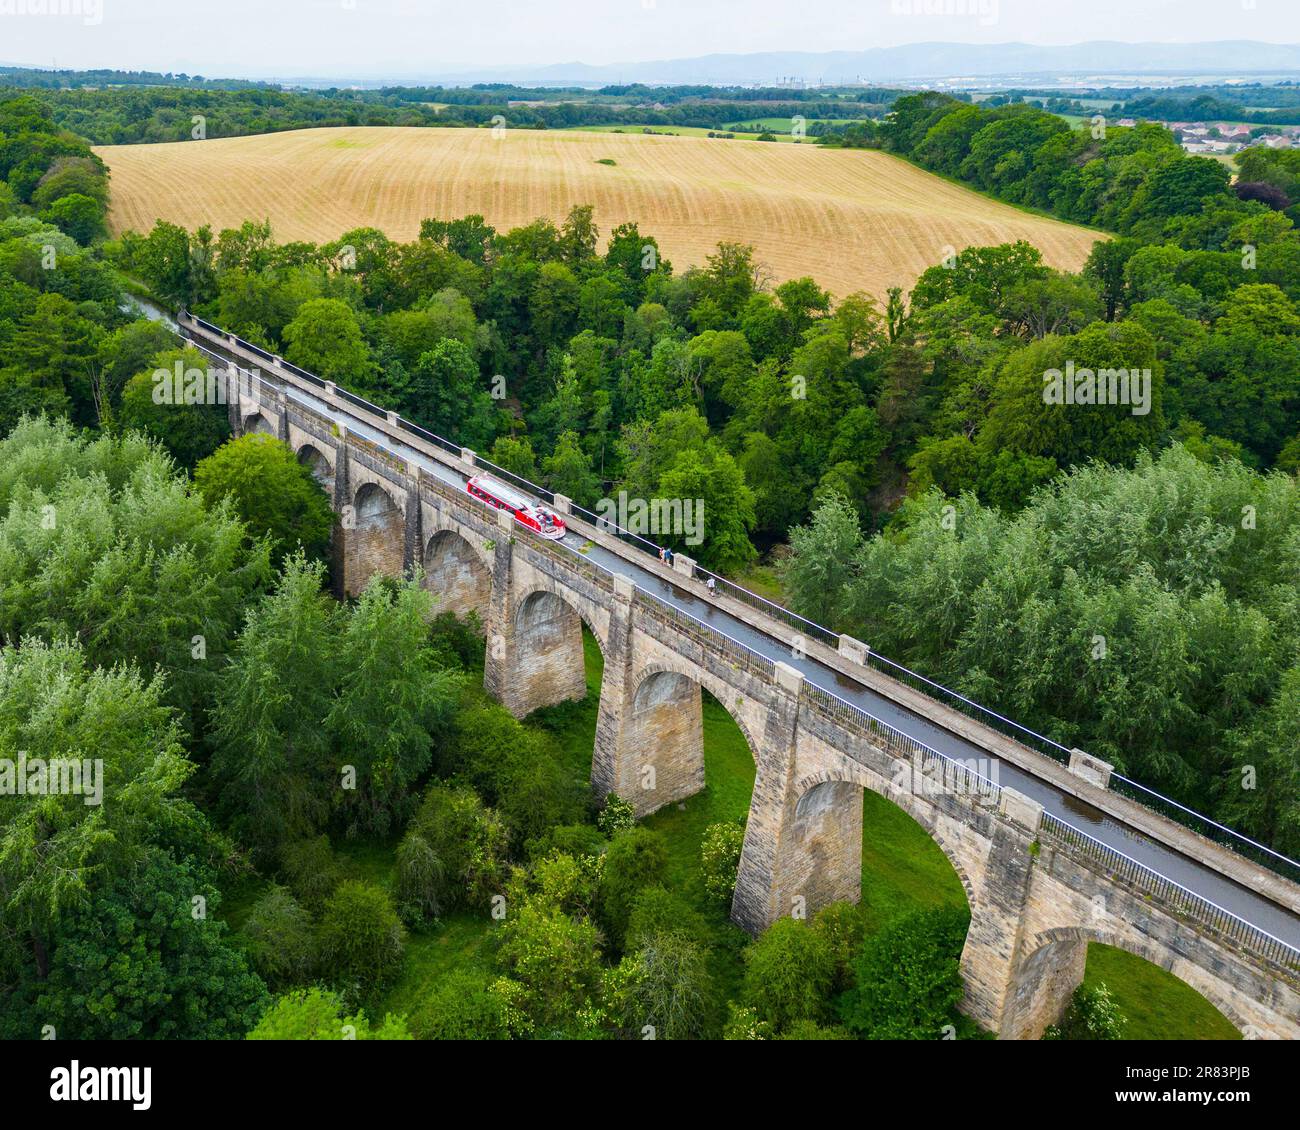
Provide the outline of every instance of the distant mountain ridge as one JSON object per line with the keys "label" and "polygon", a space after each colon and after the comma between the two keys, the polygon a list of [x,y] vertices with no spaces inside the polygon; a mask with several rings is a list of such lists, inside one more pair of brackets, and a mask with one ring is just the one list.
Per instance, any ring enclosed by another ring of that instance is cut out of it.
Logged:
{"label": "distant mountain ridge", "polygon": [[483,67],[454,72],[441,71],[427,77],[461,83],[484,81],[599,84],[622,83],[768,83],[791,77],[808,82],[845,82],[1056,74],[1268,73],[1295,72],[1300,78],[1300,44],[1279,45],[1246,41],[1223,41],[1185,44],[1098,41],[1062,46],[1041,46],[1023,43],[967,44],[936,42],[853,51],[714,54],[692,58],[599,65],[576,62],[535,66]]}

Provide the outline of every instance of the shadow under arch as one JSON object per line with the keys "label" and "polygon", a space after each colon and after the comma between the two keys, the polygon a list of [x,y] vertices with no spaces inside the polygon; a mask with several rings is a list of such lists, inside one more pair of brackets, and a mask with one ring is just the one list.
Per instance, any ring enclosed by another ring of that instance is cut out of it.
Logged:
{"label": "shadow under arch", "polygon": [[363,522],[372,522],[394,512],[400,512],[398,505],[391,495],[376,483],[364,483],[357,490],[353,499],[353,515],[358,526]]}
{"label": "shadow under arch", "polygon": [[1018,1038],[1039,1038],[1048,1025],[1056,1021],[1083,977],[1089,944],[1110,946],[1165,971],[1198,996],[1238,1032],[1249,1034],[1253,1026],[1250,1018],[1242,1014],[1213,975],[1186,961],[1180,962],[1178,953],[1109,931],[1086,926],[1065,926],[1039,932],[1027,943],[1026,954],[1015,971],[1012,988],[1012,1008],[1005,1027]]}
{"label": "shadow under arch", "polygon": [[505,667],[512,684],[505,691],[504,701],[510,701],[516,717],[524,717],[540,708],[587,698],[588,686],[584,645],[584,627],[591,633],[604,659],[604,644],[599,629],[575,603],[550,587],[535,585],[515,598],[508,614],[509,640],[506,644],[489,630],[488,648],[504,647],[512,654]]}
{"label": "shadow under arch", "polygon": [[[752,720],[729,705],[730,694],[706,673],[665,658],[648,662],[632,673],[626,694],[619,749],[616,791],[632,803],[641,817],[704,792],[710,783],[727,788],[709,790],[706,798],[698,802],[722,821],[739,820],[749,808],[758,753]],[[742,780],[748,785],[743,794],[736,786]]]}
{"label": "shadow under arch", "polygon": [[[862,885],[863,845],[872,843],[873,831],[879,832],[878,825],[863,817],[862,792],[873,797],[872,810],[896,811],[909,818],[908,823],[891,822],[889,833],[894,841],[901,837],[908,841],[901,846],[904,854],[913,855],[924,848],[920,833],[940,851],[963,890],[967,909],[974,904],[976,891],[972,875],[978,873],[979,860],[959,833],[949,828],[937,806],[861,767],[855,767],[838,772],[826,771],[808,774],[795,783],[797,831],[801,806],[810,821],[816,818],[824,820],[830,813],[838,813],[841,819],[852,816],[852,830],[846,826],[840,830],[843,836],[856,835],[858,850],[857,873],[851,878],[855,889],[860,891]],[[840,885],[847,891],[850,878],[846,875]]]}
{"label": "shadow under arch", "polygon": [[329,457],[319,448],[309,442],[304,444],[296,451],[296,457],[298,462],[309,469],[316,480],[332,497],[334,481],[334,469]]}
{"label": "shadow under arch", "polygon": [[275,437],[277,431],[267,418],[258,411],[250,415],[244,417],[242,424],[242,435],[263,434]]}
{"label": "shadow under arch", "polygon": [[436,612],[449,611],[461,617],[473,612],[478,614],[480,623],[485,622],[491,591],[491,571],[468,538],[457,530],[444,527],[434,531],[426,541],[422,557],[422,572],[421,585],[438,598]]}
{"label": "shadow under arch", "polygon": [[736,726],[743,737],[755,764],[761,747],[761,732],[757,732],[754,722],[746,717],[741,709],[742,697],[738,692],[702,668],[691,668],[684,662],[679,665],[669,661],[658,660],[641,668],[635,673],[632,700],[634,713],[639,697],[645,693],[648,682],[663,676],[675,676],[692,684],[709,695]]}

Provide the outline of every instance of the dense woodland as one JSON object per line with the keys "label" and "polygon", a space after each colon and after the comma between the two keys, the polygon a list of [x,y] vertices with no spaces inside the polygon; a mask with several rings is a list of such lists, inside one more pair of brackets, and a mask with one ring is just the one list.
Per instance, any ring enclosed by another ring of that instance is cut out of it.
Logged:
{"label": "dense woodland", "polygon": [[216,138],[330,126],[409,126],[476,127],[502,120],[512,128],[542,129],[619,124],[648,127],[696,127],[715,129],[743,118],[799,115],[809,119],[851,119],[879,115],[900,92],[886,89],[855,90],[851,92],[624,86],[601,88],[593,91],[521,88],[498,83],[468,88],[390,87],[377,90],[338,89],[296,90],[274,86],[183,79],[147,85],[125,74],[121,85],[90,86],[80,82],[67,90],[57,77],[40,84],[43,72],[0,73],[0,88],[15,81],[50,108],[57,124],[96,144],[187,141],[197,137]]}
{"label": "dense woodland", "polygon": [[[600,232],[590,208],[500,233],[478,217],[430,218],[411,244],[362,228],[327,245],[281,244],[257,218],[222,233],[169,226],[107,240],[105,171],[50,103],[75,93],[0,100],[0,757],[103,754],[107,799],[0,797],[0,1034],[158,1037],[336,1035],[345,1017],[366,1037],[659,1036],[932,1038],[957,1017],[963,911],[938,907],[881,921],[847,905],[779,924],[750,944],[724,921],[742,831],[734,821],[708,827],[689,864],[695,901],[669,879],[675,858],[665,832],[634,824],[618,800],[596,810],[562,753],[562,717],[520,725],[482,694],[476,627],[440,614],[416,579],[379,581],[347,605],[325,595],[330,506],[307,469],[267,436],[230,441],[223,408],[156,405],[153,370],[204,361],[122,302],[124,284],[198,313],[588,506],[609,493],[705,500],[704,565],[735,575],[772,560],[795,607],[1293,853],[1300,842],[1296,468],[1300,461],[1300,248],[1292,218],[1296,171],[1283,154],[1247,152],[1235,187],[1222,164],[1185,155],[1161,127],[1081,131],[1024,104],[982,108],[934,94],[903,97],[868,142],[1009,201],[1106,230],[1079,275],[1051,271],[1028,244],[968,249],[929,269],[908,294],[830,296],[810,278],[772,285],[748,247],[722,244],[704,265],[677,272],[635,223]],[[403,969],[404,949],[471,914],[483,923],[497,894],[511,910],[491,931],[490,955],[399,1015],[365,1017]],[[1151,369],[1152,407],[1044,404],[1043,372],[1067,364]],[[1063,1029],[1097,1014],[1110,1026],[1109,1001],[1087,989]],[[354,865],[357,843],[383,854],[391,882]],[[228,891],[250,891],[234,927],[220,911]]]}

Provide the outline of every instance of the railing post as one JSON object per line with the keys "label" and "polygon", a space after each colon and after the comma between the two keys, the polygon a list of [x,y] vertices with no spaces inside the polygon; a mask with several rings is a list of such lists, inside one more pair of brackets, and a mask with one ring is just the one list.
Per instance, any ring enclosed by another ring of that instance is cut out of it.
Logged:
{"label": "railing post", "polygon": [[1089,754],[1082,750],[1075,748],[1070,751],[1069,771],[1103,789],[1108,788],[1113,769],[1113,765]]}
{"label": "railing post", "polygon": [[840,656],[854,663],[865,666],[870,649],[867,645],[847,635],[841,634],[838,641],[838,652]]}

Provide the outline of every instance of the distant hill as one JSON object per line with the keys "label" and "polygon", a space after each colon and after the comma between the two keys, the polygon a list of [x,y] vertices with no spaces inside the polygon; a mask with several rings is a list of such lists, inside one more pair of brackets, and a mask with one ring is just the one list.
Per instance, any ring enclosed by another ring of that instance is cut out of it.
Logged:
{"label": "distant hill", "polygon": [[1021,43],[977,45],[934,42],[858,51],[719,54],[683,59],[601,65],[576,62],[536,66],[486,68],[434,74],[427,78],[459,82],[499,81],[598,84],[621,83],[770,83],[789,75],[808,82],[882,81],[995,76],[1135,74],[1233,74],[1294,72],[1300,78],[1300,44],[1278,45],[1244,41],[1225,41],[1187,44],[1095,42],[1062,46],[1039,46]]}

